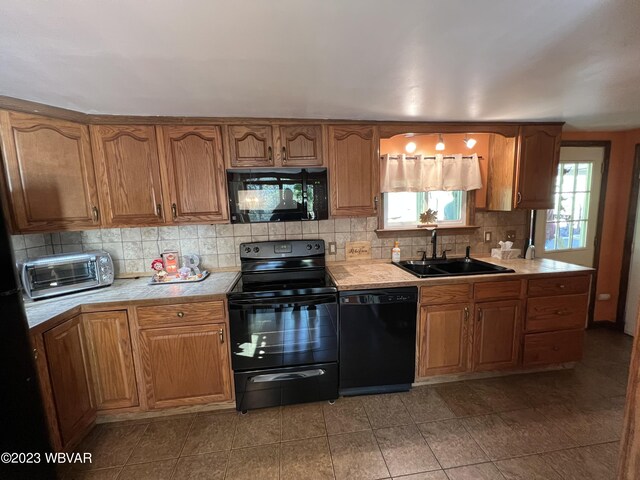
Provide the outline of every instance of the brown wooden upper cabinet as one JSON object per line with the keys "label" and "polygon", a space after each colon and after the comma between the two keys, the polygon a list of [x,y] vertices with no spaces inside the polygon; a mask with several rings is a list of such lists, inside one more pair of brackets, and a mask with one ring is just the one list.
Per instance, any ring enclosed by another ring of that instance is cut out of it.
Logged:
{"label": "brown wooden upper cabinet", "polygon": [[496,134],[491,135],[489,141],[489,157],[487,191],[487,210],[509,211],[515,208],[530,209],[549,209],[554,207],[553,192],[559,158],[562,124],[550,124],[548,125],[524,125],[520,127],[518,137],[506,137]]}
{"label": "brown wooden upper cabinet", "polygon": [[332,125],[328,129],[331,210],[331,216],[366,216],[375,215],[377,211],[379,195],[379,161],[378,157],[379,143],[377,128],[369,125]]}
{"label": "brown wooden upper cabinet", "polygon": [[230,125],[228,129],[230,160],[231,167],[263,167],[274,166],[274,154],[273,127],[270,125],[252,125],[248,126],[240,125]]}
{"label": "brown wooden upper cabinet", "polygon": [[96,176],[99,187],[100,202],[103,209],[103,223],[108,226],[136,226],[161,224],[165,222],[161,184],[160,169],[155,129],[153,126],[132,126],[93,125],[91,129],[92,146],[96,165]]}
{"label": "brown wooden upper cabinet", "polygon": [[515,200],[514,207],[526,209],[552,209],[554,205],[553,193],[558,167],[560,151],[562,125],[526,125],[521,127],[519,139],[519,154],[517,160],[517,172],[515,187]]}
{"label": "brown wooden upper cabinet", "polygon": [[229,166],[234,167],[257,167],[280,166],[284,167],[303,166],[322,166],[324,162],[323,127],[319,125],[306,124],[294,125],[274,125],[232,125],[228,127],[229,155]]}
{"label": "brown wooden upper cabinet", "polygon": [[90,144],[88,127],[80,124],[21,113],[2,111],[0,117],[2,148],[5,154],[4,174],[16,229],[22,232],[80,229],[98,226],[100,222],[97,190]]}
{"label": "brown wooden upper cabinet", "polygon": [[163,126],[158,128],[159,145],[161,166],[166,178],[165,201],[165,211],[171,212],[171,219],[173,223],[194,222],[216,222],[228,220],[227,195],[221,129],[217,126]]}
{"label": "brown wooden upper cabinet", "polygon": [[324,162],[323,149],[323,128],[319,125],[283,125],[279,127],[280,137],[280,158],[282,166],[322,166]]}

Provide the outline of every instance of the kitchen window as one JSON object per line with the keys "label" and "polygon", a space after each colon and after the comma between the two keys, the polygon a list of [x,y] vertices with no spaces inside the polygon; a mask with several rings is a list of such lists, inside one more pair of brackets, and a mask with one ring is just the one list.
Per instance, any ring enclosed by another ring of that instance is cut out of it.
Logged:
{"label": "kitchen window", "polygon": [[438,212],[436,222],[438,226],[466,226],[467,196],[465,191],[458,190],[453,191],[405,192],[391,192],[383,193],[384,217],[384,229],[390,229],[417,228],[421,223],[420,218],[421,214],[430,209]]}
{"label": "kitchen window", "polygon": [[591,184],[593,163],[589,162],[562,162],[560,165],[554,195],[554,206],[553,210],[547,210],[545,244],[544,248],[546,252],[586,248],[587,232],[589,225],[589,206],[591,191]]}

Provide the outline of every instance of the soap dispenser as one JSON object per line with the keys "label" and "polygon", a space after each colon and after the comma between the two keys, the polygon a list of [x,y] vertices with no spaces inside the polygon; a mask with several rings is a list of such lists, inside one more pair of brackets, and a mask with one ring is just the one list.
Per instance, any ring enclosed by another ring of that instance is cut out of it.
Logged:
{"label": "soap dispenser", "polygon": [[392,263],[396,263],[400,262],[401,254],[401,252],[398,241],[394,241],[394,246],[392,249]]}

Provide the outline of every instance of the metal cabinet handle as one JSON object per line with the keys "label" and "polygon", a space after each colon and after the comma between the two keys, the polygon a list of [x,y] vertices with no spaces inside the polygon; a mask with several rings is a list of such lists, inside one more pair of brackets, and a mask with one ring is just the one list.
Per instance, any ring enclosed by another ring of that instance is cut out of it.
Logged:
{"label": "metal cabinet handle", "polygon": [[183,318],[184,317],[184,313],[182,311],[178,311],[180,312],[177,312],[177,316],[180,318]]}
{"label": "metal cabinet handle", "polygon": [[35,347],[33,350],[34,359],[37,360],[38,358],[38,351]]}
{"label": "metal cabinet handle", "polygon": [[480,322],[482,320],[483,316],[483,312],[481,308],[478,308],[478,320],[476,321]]}
{"label": "metal cabinet handle", "polygon": [[172,215],[173,219],[176,219],[177,217],[177,206],[174,202],[171,207]]}
{"label": "metal cabinet handle", "polygon": [[464,321],[467,322],[469,318],[469,309],[470,308],[466,307],[464,309]]}
{"label": "metal cabinet handle", "polygon": [[522,200],[522,197],[521,192],[517,192],[516,199],[516,204],[520,204]]}
{"label": "metal cabinet handle", "polygon": [[282,163],[285,164],[286,164],[287,161],[286,146],[283,146],[282,149]]}
{"label": "metal cabinet handle", "polygon": [[224,332],[223,328],[220,328],[219,331],[219,335],[220,343],[224,343]]}
{"label": "metal cabinet handle", "polygon": [[556,313],[558,315],[566,315],[568,314],[567,310],[563,309],[559,309],[561,310],[557,310]]}
{"label": "metal cabinet handle", "polygon": [[273,151],[271,146],[269,146],[268,149],[268,160],[270,160],[270,162],[273,158]]}
{"label": "metal cabinet handle", "polygon": [[378,196],[374,196],[374,211],[378,212],[378,203],[379,201]]}
{"label": "metal cabinet handle", "polygon": [[161,204],[157,204],[156,207],[156,213],[158,217],[161,217],[162,215],[162,208]]}
{"label": "metal cabinet handle", "polygon": [[98,207],[94,206],[93,205],[92,210],[94,221],[94,222],[98,222],[99,220],[99,211]]}
{"label": "metal cabinet handle", "polygon": [[559,283],[558,288],[563,289],[565,288],[565,285],[564,284],[560,284]]}

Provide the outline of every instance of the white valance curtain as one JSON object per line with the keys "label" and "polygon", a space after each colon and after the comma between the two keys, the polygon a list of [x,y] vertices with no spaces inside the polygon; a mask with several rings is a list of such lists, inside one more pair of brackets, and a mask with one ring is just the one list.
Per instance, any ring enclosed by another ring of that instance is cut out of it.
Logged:
{"label": "white valance curtain", "polygon": [[470,190],[482,188],[482,183],[477,153],[466,157],[461,154],[449,155],[436,154],[435,158],[418,155],[408,157],[404,154],[384,155],[381,162],[381,192],[410,192]]}

